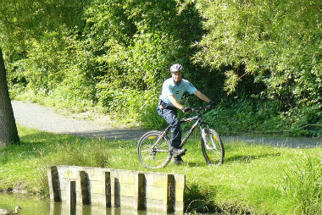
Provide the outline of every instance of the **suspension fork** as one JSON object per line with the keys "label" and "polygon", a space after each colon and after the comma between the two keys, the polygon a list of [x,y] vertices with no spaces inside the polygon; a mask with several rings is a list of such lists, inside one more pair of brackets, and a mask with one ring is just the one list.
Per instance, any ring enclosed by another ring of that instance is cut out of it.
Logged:
{"label": "suspension fork", "polygon": [[200,122],[199,126],[200,128],[202,139],[207,145],[206,141],[207,141],[205,130],[208,128],[209,128],[208,123],[202,122]]}

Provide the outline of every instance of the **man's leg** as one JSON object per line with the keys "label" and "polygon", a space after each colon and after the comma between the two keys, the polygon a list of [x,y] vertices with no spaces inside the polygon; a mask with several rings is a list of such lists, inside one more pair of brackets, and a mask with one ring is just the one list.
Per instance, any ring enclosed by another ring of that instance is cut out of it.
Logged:
{"label": "man's leg", "polygon": [[177,111],[168,109],[161,109],[163,110],[158,109],[158,113],[166,120],[168,124],[172,126],[170,130],[172,135],[171,144],[172,149],[174,156],[174,158],[179,157],[179,156],[184,154],[186,150],[181,150],[179,147],[181,143],[181,129],[180,122],[177,116]]}
{"label": "man's leg", "polygon": [[177,111],[168,109],[161,109],[163,110],[158,110],[158,113],[166,120],[168,124],[172,126],[170,130],[172,135],[171,142],[171,146],[178,149],[181,142],[181,131],[180,124],[179,120],[177,116]]}

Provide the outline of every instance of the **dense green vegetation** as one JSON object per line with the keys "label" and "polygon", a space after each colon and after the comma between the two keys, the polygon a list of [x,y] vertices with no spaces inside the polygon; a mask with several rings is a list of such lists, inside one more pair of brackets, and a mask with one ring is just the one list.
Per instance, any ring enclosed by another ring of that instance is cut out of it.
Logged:
{"label": "dense green vegetation", "polygon": [[[5,53],[5,61],[8,72],[11,97],[32,99],[43,104],[86,110],[93,107],[101,107],[106,112],[140,122],[142,126],[156,128],[162,124],[156,113],[155,109],[163,80],[169,76],[168,69],[175,62],[181,62],[186,70],[184,76],[217,103],[218,107],[212,112],[211,119],[221,133],[244,132],[283,133],[289,135],[302,135],[319,136],[321,132],[321,88],[322,84],[321,63],[321,29],[320,0],[310,0],[287,1],[281,0],[219,0],[215,1],[197,0],[169,0],[165,1],[153,0],[116,0],[56,1],[50,2],[38,0],[21,2],[11,1],[0,6],[0,26],[5,27],[7,34],[0,33],[0,45]],[[188,105],[199,105],[195,99],[187,98]],[[30,4],[25,9],[22,4]],[[28,31],[33,24],[33,31]],[[10,14],[22,14],[15,16]]]}
{"label": "dense green vegetation", "polygon": [[[207,166],[202,154],[199,140],[195,139],[187,144],[188,153],[183,157],[186,163],[182,166],[175,166],[171,163],[165,168],[157,171],[173,172],[187,175],[187,188],[185,192],[185,211],[191,211],[203,212],[218,211],[239,214],[246,212],[253,214],[320,214],[321,210],[322,171],[320,161],[322,152],[322,148],[302,149],[276,148],[271,146],[249,145],[242,142],[229,142],[225,143],[226,151],[226,158],[223,166]],[[0,190],[5,190],[9,188],[22,189],[47,196],[48,190],[46,170],[47,166],[57,164],[106,167],[119,169],[142,170],[147,171],[139,163],[136,152],[136,141],[121,141],[83,138],[66,135],[58,135],[19,127],[19,132],[21,139],[21,145],[13,145],[0,149]]]}

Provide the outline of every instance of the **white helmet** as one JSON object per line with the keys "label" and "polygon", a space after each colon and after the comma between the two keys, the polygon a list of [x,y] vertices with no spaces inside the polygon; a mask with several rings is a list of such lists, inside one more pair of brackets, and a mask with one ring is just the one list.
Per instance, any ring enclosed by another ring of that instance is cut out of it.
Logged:
{"label": "white helmet", "polygon": [[183,72],[183,66],[180,64],[173,64],[170,68],[170,72],[172,73],[177,72]]}

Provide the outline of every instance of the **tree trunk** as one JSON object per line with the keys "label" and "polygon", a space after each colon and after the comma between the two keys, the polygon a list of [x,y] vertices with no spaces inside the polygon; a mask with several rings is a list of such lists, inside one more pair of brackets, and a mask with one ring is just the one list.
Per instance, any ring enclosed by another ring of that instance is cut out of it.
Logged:
{"label": "tree trunk", "polygon": [[6,73],[3,56],[1,48],[0,49],[0,147],[4,146],[8,146],[10,144],[19,142],[19,138],[17,129],[13,112],[11,101],[9,95],[6,77]]}

